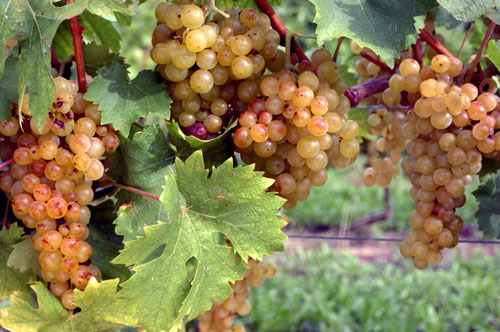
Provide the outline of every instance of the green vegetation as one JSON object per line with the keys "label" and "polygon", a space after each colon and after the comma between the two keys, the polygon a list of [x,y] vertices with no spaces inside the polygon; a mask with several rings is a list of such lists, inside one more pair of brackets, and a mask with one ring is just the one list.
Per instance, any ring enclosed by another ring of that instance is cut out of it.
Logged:
{"label": "green vegetation", "polygon": [[244,321],[249,331],[255,332],[334,331],[403,331],[407,332],[416,331],[498,331],[500,327],[500,292],[498,258],[478,254],[472,259],[463,259],[447,252],[451,259],[440,264],[438,268],[421,271],[416,270],[411,263],[398,258],[395,262],[385,265],[362,262],[351,255],[334,252],[326,245],[315,251],[291,253],[272,258],[281,262],[277,274],[273,279],[267,280],[261,288],[251,291],[252,312]]}

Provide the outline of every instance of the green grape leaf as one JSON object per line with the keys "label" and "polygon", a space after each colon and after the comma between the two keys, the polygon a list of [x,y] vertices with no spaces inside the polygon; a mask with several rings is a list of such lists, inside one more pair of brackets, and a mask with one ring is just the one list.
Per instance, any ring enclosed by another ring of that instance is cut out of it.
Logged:
{"label": "green grape leaf", "polygon": [[482,162],[482,166],[480,172],[478,173],[480,180],[480,181],[484,181],[488,176],[497,172],[500,168],[500,163],[496,160],[495,159],[483,158],[481,164]]}
{"label": "green grape leaf", "polygon": [[58,59],[64,59],[68,57],[74,53],[72,41],[72,36],[71,34],[69,21],[64,21],[58,28],[56,33],[52,42],[52,49],[54,53]]}
{"label": "green grape leaf", "polygon": [[458,20],[447,10],[443,7],[440,6],[434,13],[435,21],[438,25],[446,27],[446,29],[451,30],[458,30],[463,32],[467,30],[473,22],[465,22]]}
{"label": "green grape leaf", "polygon": [[12,246],[12,251],[7,262],[7,266],[10,267],[15,268],[21,272],[21,273],[25,273],[31,271],[36,274],[38,274],[40,269],[40,265],[38,259],[38,255],[34,248],[33,249],[32,240],[34,234],[30,234],[32,235],[27,236],[21,241],[13,245]]}
{"label": "green grape leaf", "polygon": [[391,67],[394,62],[394,58],[398,58],[400,50],[408,48],[407,36],[417,33],[414,25],[416,16],[425,15],[427,11],[437,6],[435,0],[345,0],[309,0],[315,5],[316,13],[314,21],[317,25],[316,32],[318,36],[318,44],[322,44],[326,41],[343,36],[353,39],[362,47],[369,47],[377,54]]}
{"label": "green grape leaf", "polygon": [[500,70],[500,41],[498,41],[490,40],[487,45],[485,52],[485,54],[498,70]]}
{"label": "green grape leaf", "polygon": [[99,40],[101,44],[105,45],[113,50],[113,52],[118,53],[120,50],[121,37],[120,34],[111,22],[99,16],[93,14],[87,11],[86,11],[81,15],[79,16],[79,20],[80,24],[84,27],[83,34],[86,37],[92,40]]}
{"label": "green grape leaf", "polygon": [[100,228],[89,223],[89,237],[85,240],[93,247],[92,264],[97,266],[101,270],[103,279],[111,279],[118,278],[122,281],[127,280],[130,276],[130,270],[123,265],[112,264],[111,262],[119,253],[121,246],[114,245],[114,241],[110,241],[109,237],[116,236],[114,233],[110,234],[102,232]]}
{"label": "green grape leaf", "polygon": [[4,226],[0,231],[0,299],[7,297],[15,291],[23,291],[28,288],[27,284],[31,282],[32,277],[32,273],[22,273],[15,268],[8,267],[7,264],[8,259],[13,249],[13,245],[21,241],[23,232],[23,228],[13,225],[8,229]]}
{"label": "green grape leaf", "polygon": [[[156,126],[152,126],[131,134],[130,139],[120,135],[120,147],[117,151],[122,158],[116,158],[114,154],[112,161],[111,175],[119,173],[116,169],[120,169],[122,174],[118,176],[114,175],[114,179],[119,182],[159,196],[163,190],[159,183],[164,182],[164,178],[174,161],[175,156],[169,145],[163,132]],[[125,241],[135,240],[137,236],[144,236],[144,226],[156,224],[157,220],[167,220],[168,216],[166,207],[158,201],[128,191],[122,190],[116,196],[120,207],[117,212],[118,216],[114,222],[116,226],[116,233],[123,236]]]}
{"label": "green grape leaf", "polygon": [[232,157],[232,143],[231,130],[237,125],[237,121],[232,121],[221,136],[208,140],[201,140],[193,136],[186,136],[180,128],[178,123],[174,121],[167,123],[167,129],[175,144],[177,151],[177,156],[185,161],[192,153],[198,150],[202,150],[206,165],[209,169],[213,166],[217,166],[225,162],[228,158]]}
{"label": "green grape leaf", "polygon": [[478,208],[474,216],[478,220],[479,228],[483,233],[485,238],[495,238],[500,239],[500,211],[498,208],[498,203],[500,199],[500,172],[495,173],[490,175],[484,183],[483,183],[472,193],[479,204]]}
{"label": "green grape leaf", "polygon": [[[196,151],[184,162],[176,158],[175,169],[166,176],[160,201],[168,209],[168,218],[145,228],[145,236],[124,244],[125,248],[114,262],[135,266],[133,276],[122,285],[120,295],[131,300],[139,300],[138,307],[141,326],[152,332],[162,330],[169,331],[171,327],[180,324],[185,318],[192,319],[210,308],[214,300],[224,299],[230,290],[228,282],[241,279],[249,256],[260,259],[274,251],[283,250],[283,241],[287,238],[280,230],[285,223],[275,215],[284,201],[273,193],[265,191],[274,182],[254,170],[254,165],[234,168],[230,159],[217,168],[213,168],[211,178],[205,168],[201,151]],[[229,246],[213,238],[224,234],[233,245]]]}
{"label": "green grape leaf", "polygon": [[11,119],[11,115],[10,111],[12,102],[17,103],[18,99],[17,81],[19,77],[19,62],[17,57],[12,54],[6,61],[6,68],[4,72],[3,76],[0,77],[0,90],[3,93],[0,93],[0,121],[9,120]]}
{"label": "green grape leaf", "polygon": [[81,311],[73,315],[69,315],[67,311],[56,297],[52,295],[43,283],[38,282],[32,286],[37,296],[37,306],[34,307],[32,301],[25,297],[17,297],[13,295],[10,298],[10,307],[3,310],[0,323],[4,327],[13,332],[37,331],[42,332],[97,332],[114,331],[122,325],[137,325],[137,320],[135,310],[132,303],[119,298],[115,292],[120,279],[107,280],[99,283],[93,277],[83,292],[75,290],[74,301]]}
{"label": "green grape leaf", "polygon": [[94,41],[90,43],[83,43],[83,51],[85,67],[85,72],[92,76],[96,76],[99,68],[110,66],[115,61],[119,63],[126,68],[128,66],[125,62],[124,58],[118,54],[110,52],[109,48],[105,46],[101,45],[97,45]]}
{"label": "green grape leaf", "polygon": [[104,17],[109,18],[113,17],[116,12],[130,16],[132,16],[135,14],[132,8],[125,3],[125,1],[119,0],[90,0],[87,8],[89,12],[96,15]]}
{"label": "green grape leaf", "polygon": [[170,109],[171,99],[165,86],[164,81],[159,74],[150,70],[141,71],[133,80],[129,79],[127,70],[117,62],[113,62],[113,66],[102,68],[97,71],[99,75],[89,85],[85,98],[99,105],[99,108],[102,112],[102,118],[101,122],[104,124],[112,123],[115,129],[119,130],[124,136],[128,136],[132,123],[136,121],[141,117],[145,117],[149,114],[154,113],[165,119],[170,118]]}
{"label": "green grape leaf", "polygon": [[[25,93],[29,93],[29,104],[37,124],[42,125],[50,107],[54,101],[54,94],[55,88],[51,79],[50,52],[50,45],[60,23],[64,20],[80,14],[89,0],[77,0],[72,4],[59,7],[52,6],[52,0],[3,0],[0,9],[0,50],[4,50],[9,39],[14,38],[18,41],[21,55],[20,60],[18,87],[19,106],[22,106],[22,99]],[[0,76],[4,74],[5,60],[2,54],[0,58]]]}
{"label": "green grape leaf", "polygon": [[488,17],[492,20],[497,24],[500,24],[500,3],[496,0],[484,0],[480,1],[474,0],[437,0],[441,6],[451,13],[457,20],[463,21],[467,22],[474,21],[480,18],[484,15]]}

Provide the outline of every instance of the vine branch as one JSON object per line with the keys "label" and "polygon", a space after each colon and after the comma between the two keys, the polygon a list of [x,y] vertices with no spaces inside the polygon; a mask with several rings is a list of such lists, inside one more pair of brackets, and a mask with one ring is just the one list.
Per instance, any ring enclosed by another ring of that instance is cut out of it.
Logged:
{"label": "vine branch", "polygon": [[350,87],[346,90],[344,94],[350,101],[352,107],[356,106],[364,99],[375,94],[383,91],[389,87],[389,82],[391,75],[386,75],[382,76],[376,76],[367,81],[357,85]]}
{"label": "vine branch", "polygon": [[421,40],[419,39],[417,39],[415,44],[412,44],[413,58],[417,61],[418,61],[421,66],[422,64],[422,49]]}
{"label": "vine branch", "polygon": [[463,40],[457,55],[457,58],[460,57],[461,54],[466,41],[468,38],[474,26],[474,22],[473,21],[469,28]]}
{"label": "vine branch", "polygon": [[425,30],[424,29],[420,29],[419,37],[424,41],[439,54],[443,54],[449,57],[454,57],[445,47],[430,34]]}
{"label": "vine branch", "polygon": [[131,192],[159,201],[160,197],[151,193],[141,190],[137,188],[122,184],[121,184],[109,179],[102,181],[102,185],[111,185]]}
{"label": "vine branch", "polygon": [[52,48],[50,48],[51,54],[51,66],[55,68],[55,69],[59,71],[61,67],[61,63],[55,54],[55,53]]}
{"label": "vine branch", "polygon": [[482,53],[488,42],[491,36],[496,25],[492,20],[491,22],[486,33],[485,34],[477,53],[474,60],[471,65],[465,77],[465,83],[470,82],[471,79],[475,68],[480,62]]}
{"label": "vine branch", "polygon": [[14,159],[12,158],[4,162],[0,163],[0,169],[4,169],[3,168],[8,166],[14,162]]}
{"label": "vine branch", "polygon": [[361,51],[360,54],[360,56],[375,64],[385,71],[390,73],[392,74],[395,72],[394,69],[390,68],[388,65],[381,61],[377,58],[368,53]]}
{"label": "vine branch", "polygon": [[355,224],[352,226],[352,230],[357,231],[363,227],[370,225],[378,221],[387,220],[391,219],[393,214],[393,209],[392,209],[390,192],[389,188],[384,188],[384,194],[385,210],[380,213],[375,213],[369,214],[356,220]]}
{"label": "vine branch", "polygon": [[339,37],[338,40],[334,55],[333,56],[332,60],[333,62],[337,62],[337,59],[340,48],[342,43],[344,39],[344,37]]}
{"label": "vine branch", "polygon": [[[85,70],[83,54],[83,49],[82,45],[83,41],[82,35],[83,27],[79,25],[77,17],[75,16],[70,19],[70,29],[73,39],[73,47],[74,49],[78,80],[79,92],[84,93],[87,91],[86,85]],[[70,4],[74,2],[74,0],[67,0],[67,4]]]}
{"label": "vine branch", "polygon": [[[267,0],[254,0],[258,8],[270,18],[272,27],[278,32],[281,38],[281,43],[284,44],[286,39],[286,34],[288,30],[284,25]],[[311,62],[307,56],[301,48],[297,41],[292,37],[291,44],[292,50],[296,53],[301,61],[306,61]]]}

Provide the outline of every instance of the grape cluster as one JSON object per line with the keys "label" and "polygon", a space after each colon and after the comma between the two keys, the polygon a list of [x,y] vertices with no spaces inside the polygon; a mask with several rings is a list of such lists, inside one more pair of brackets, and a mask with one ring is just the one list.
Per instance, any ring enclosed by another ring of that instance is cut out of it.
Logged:
{"label": "grape cluster", "polygon": [[335,167],[342,168],[348,166],[356,159],[360,148],[357,138],[359,130],[358,124],[347,117],[350,106],[348,98],[343,95],[345,84],[339,73],[339,67],[332,61],[331,53],[325,49],[318,49],[312,55],[312,68],[298,68],[298,74],[288,69],[274,74],[265,75],[260,81],[259,92],[261,96],[252,100],[248,105],[248,109],[238,117],[239,128],[234,132],[233,141],[236,151],[240,152],[241,158],[247,164],[255,163],[256,170],[265,172],[265,176],[276,179],[273,189],[286,199],[285,209],[294,208],[297,202],[308,198],[311,186],[322,186],[327,180],[327,167],[329,160]]}
{"label": "grape cluster", "polygon": [[500,118],[498,114],[500,107],[499,98],[493,94],[496,90],[496,85],[490,78],[477,87],[469,82],[460,86],[453,84],[453,78],[461,74],[462,68],[461,60],[441,55],[437,55],[432,58],[431,65],[421,67],[417,61],[410,59],[403,60],[399,67],[399,73],[392,76],[387,94],[395,104],[401,91],[406,92],[410,103],[415,105],[407,112],[407,120],[401,128],[403,136],[409,140],[407,147],[408,155],[403,158],[402,166],[413,186],[409,194],[415,201],[416,210],[410,218],[411,231],[400,246],[403,257],[412,258],[415,266],[421,270],[429,264],[437,264],[441,259],[441,249],[455,247],[458,242],[458,234],[464,225],[462,220],[454,211],[465,204],[464,188],[471,180],[471,176],[480,172],[483,157],[496,157],[500,148],[500,134],[494,131],[500,127]]}
{"label": "grape cluster", "polygon": [[278,32],[271,28],[269,17],[250,8],[243,9],[239,14],[234,10],[227,10],[227,18],[218,13],[211,19],[206,7],[182,2],[178,4],[161,2],[156,9],[158,24],[153,33],[153,48],[150,55],[157,64],[156,68],[169,84],[171,95],[174,101],[171,106],[173,119],[178,121],[186,134],[202,139],[209,139],[218,135],[226,126],[233,111],[244,111],[247,104],[255,98],[259,92],[258,84],[263,72],[267,69],[272,72],[279,72],[285,64],[285,53],[277,48],[281,40]]}
{"label": "grape cluster", "polygon": [[249,314],[252,305],[247,301],[250,291],[249,286],[256,288],[261,286],[264,278],[273,278],[277,270],[275,266],[269,263],[264,263],[251,259],[247,265],[248,269],[245,273],[244,279],[231,284],[232,290],[227,299],[223,301],[215,301],[211,310],[203,314],[198,317],[198,327],[201,332],[245,332],[246,328],[240,325],[233,326],[233,318],[237,315],[243,316]]}
{"label": "grape cluster", "polygon": [[[15,216],[22,221],[26,229],[35,229],[32,244],[37,252],[41,268],[40,275],[42,279],[50,283],[50,291],[61,300],[64,307],[70,310],[75,309],[72,292],[75,288],[83,290],[93,275],[99,281],[101,277],[100,270],[89,261],[93,249],[85,240],[89,234],[88,224],[91,212],[87,206],[94,198],[92,182],[101,178],[104,173],[104,167],[100,159],[108,152],[116,150],[119,144],[119,139],[111,125],[101,125],[101,114],[97,106],[84,100],[83,95],[77,92],[76,82],[57,77],[53,79],[56,88],[53,107],[49,111],[45,122],[41,128],[36,125],[28,103],[28,94],[24,98],[20,113],[27,118],[24,122],[17,118],[10,121],[0,122],[0,144],[3,160],[13,158],[14,162],[8,169],[0,174],[0,188],[12,202],[12,210]],[[15,107],[12,113],[17,114],[19,110]]]}
{"label": "grape cluster", "polygon": [[[365,58],[361,58],[355,62],[354,68],[357,74],[360,76],[359,83],[365,82],[371,78],[381,73],[382,69],[376,64],[372,62]],[[380,59],[372,50],[366,47],[361,48],[353,39],[350,44],[350,49],[353,54],[358,55],[362,52],[366,53],[376,58]]]}

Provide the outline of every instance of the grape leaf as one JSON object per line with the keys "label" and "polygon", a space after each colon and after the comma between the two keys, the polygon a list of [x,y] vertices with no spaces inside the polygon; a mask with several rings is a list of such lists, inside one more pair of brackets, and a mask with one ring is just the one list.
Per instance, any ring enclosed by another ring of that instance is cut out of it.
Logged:
{"label": "grape leaf", "polygon": [[10,296],[11,305],[2,312],[0,324],[13,332],[39,331],[44,332],[97,332],[112,331],[119,328],[118,324],[135,326],[137,322],[135,311],[132,303],[123,300],[118,297],[116,291],[119,279],[107,280],[99,283],[92,277],[84,292],[75,289],[75,303],[82,311],[70,316],[67,311],[56,297],[52,295],[43,283],[38,282],[32,286],[37,296],[37,307],[25,297]]}
{"label": "grape leaf", "polygon": [[314,21],[317,25],[316,32],[318,36],[318,44],[322,44],[326,41],[343,36],[353,39],[362,47],[369,47],[377,54],[391,67],[394,62],[394,58],[398,58],[400,50],[408,48],[407,36],[416,33],[414,17],[426,14],[427,11],[437,6],[435,0],[316,0],[309,0],[315,5],[316,13]]}
{"label": "grape leaf", "polygon": [[480,1],[474,0],[437,0],[439,4],[451,13],[457,20],[468,22],[473,21],[480,18],[484,15],[488,17],[492,20],[497,24],[500,24],[500,3],[496,0],[484,0]]}
{"label": "grape leaf", "polygon": [[89,43],[83,43],[83,51],[85,67],[85,72],[92,76],[96,75],[98,69],[103,67],[110,66],[115,61],[121,64],[122,66],[127,67],[127,65],[124,58],[118,54],[110,52],[108,47],[102,45],[98,45],[94,42]]}
{"label": "grape leaf", "polygon": [[72,36],[71,34],[69,21],[64,21],[59,27],[53,39],[51,48],[58,59],[64,59],[68,57],[74,53],[72,41]]}
{"label": "grape leaf", "polygon": [[500,199],[500,172],[495,173],[490,175],[485,182],[480,185],[476,190],[472,192],[479,204],[478,208],[474,215],[477,220],[478,220],[479,228],[483,233],[485,238],[496,238],[500,239],[500,211],[498,208],[498,203]]}
{"label": "grape leaf", "polygon": [[487,45],[485,52],[485,54],[498,70],[500,70],[500,41],[498,41],[490,40]]}
{"label": "grape leaf", "polygon": [[370,135],[370,126],[368,122],[368,114],[366,114],[370,111],[366,109],[352,108],[349,112],[349,119],[352,120],[356,121],[357,124],[358,122],[359,130],[359,137],[364,138],[368,138]]}
{"label": "grape leaf", "polygon": [[32,235],[27,236],[21,241],[17,243],[12,246],[13,249],[8,259],[7,264],[8,267],[16,268],[18,270],[22,273],[30,271],[35,272],[33,273],[38,274],[40,269],[40,265],[38,259],[38,254],[34,249],[32,243],[33,233]]}
{"label": "grape leaf", "polygon": [[4,74],[0,78],[0,91],[3,91],[0,94],[0,121],[7,120],[11,120],[10,108],[11,110],[11,102],[17,103],[18,99],[17,82],[19,75],[19,62],[17,58],[12,54],[6,61],[6,68]]}
{"label": "grape leaf", "polygon": [[172,100],[169,96],[163,80],[158,73],[148,70],[141,71],[134,80],[129,79],[127,70],[118,63],[114,61],[112,66],[99,69],[97,74],[99,74],[89,86],[84,98],[99,105],[99,108],[102,112],[102,123],[106,124],[110,123],[125,136],[128,136],[132,123],[142,117],[152,113],[155,113],[167,120],[170,116],[170,105]]}
{"label": "grape leaf", "polygon": [[185,161],[192,153],[198,150],[202,150],[206,165],[209,169],[213,166],[217,166],[225,162],[228,158],[232,157],[232,143],[231,130],[237,125],[237,121],[232,121],[221,136],[208,140],[201,140],[193,136],[186,136],[180,128],[177,122],[173,121],[171,123],[167,123],[167,129],[175,144],[177,151],[177,156]]}
{"label": "grape leaf", "polygon": [[12,250],[12,246],[20,241],[23,233],[23,229],[14,225],[8,229],[4,226],[0,231],[0,299],[8,296],[15,291],[23,291],[27,289],[27,284],[32,281],[32,273],[22,273],[18,270],[7,266],[7,262]]}
{"label": "grape leaf", "polygon": [[111,22],[99,16],[93,14],[89,12],[85,11],[82,15],[79,16],[79,20],[80,24],[84,27],[83,34],[86,37],[93,40],[99,40],[101,44],[102,44],[110,48],[116,53],[120,52],[120,48],[121,36],[117,30]]}
{"label": "grape leaf", "polygon": [[[157,125],[132,134],[130,139],[120,135],[120,147],[117,151],[122,157],[117,159],[113,155],[111,173],[115,180],[156,195],[160,195],[162,191],[160,184],[164,179],[174,161],[174,153],[171,149],[163,133]],[[137,235],[144,236],[144,226],[156,224],[157,220],[167,220],[168,216],[166,207],[158,201],[128,191],[122,190],[117,195],[119,209],[117,218],[114,222],[116,226],[116,233],[124,236],[125,241],[135,240]],[[119,173],[116,168],[121,169]]]}
{"label": "grape leaf", "polygon": [[445,26],[447,30],[452,30],[456,29],[463,32],[467,30],[473,22],[465,22],[458,20],[448,11],[443,7],[440,6],[434,13],[435,21],[438,25]]}
{"label": "grape leaf", "polygon": [[[18,41],[21,55],[18,83],[19,105],[22,105],[22,98],[27,91],[30,95],[29,101],[36,123],[41,126],[45,120],[46,115],[54,100],[55,87],[51,79],[50,54],[50,45],[60,23],[64,20],[81,13],[89,0],[77,0],[72,4],[60,7],[53,6],[51,0],[3,0],[0,13],[0,51],[4,51],[7,40],[14,38]],[[5,60],[1,55],[0,60],[0,76],[4,74]]]}
{"label": "grape leaf", "polygon": [[115,12],[131,16],[135,14],[132,8],[126,5],[125,1],[121,0],[89,0],[88,11],[96,15],[109,18],[113,17]]}
{"label": "grape leaf", "polygon": [[[152,332],[163,330],[167,331],[185,318],[191,319],[211,308],[212,301],[223,299],[230,290],[228,282],[241,279],[245,270],[244,264],[249,256],[259,259],[274,251],[283,250],[283,242],[287,237],[279,230],[285,224],[275,215],[284,200],[266,191],[273,181],[263,177],[262,173],[254,172],[254,165],[233,168],[231,159],[213,169],[210,179],[204,165],[202,151],[196,151],[184,162],[176,158],[175,173],[171,170],[166,178],[160,200],[168,210],[168,218],[145,228],[145,236],[124,244],[125,248],[114,262],[135,266],[133,276],[122,285],[119,295],[132,300],[139,300],[138,307],[141,326]],[[217,243],[212,236],[221,234],[227,236],[233,247]],[[144,263],[152,254],[157,257]],[[161,253],[156,253],[160,247]]]}

